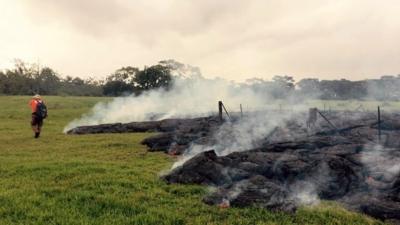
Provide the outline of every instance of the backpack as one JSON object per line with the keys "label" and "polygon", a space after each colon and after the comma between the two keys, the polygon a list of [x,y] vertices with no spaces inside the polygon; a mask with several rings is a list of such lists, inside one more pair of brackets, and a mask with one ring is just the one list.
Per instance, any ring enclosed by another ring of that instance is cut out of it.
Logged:
{"label": "backpack", "polygon": [[36,114],[39,118],[43,119],[47,117],[47,108],[43,101],[38,101],[36,108]]}

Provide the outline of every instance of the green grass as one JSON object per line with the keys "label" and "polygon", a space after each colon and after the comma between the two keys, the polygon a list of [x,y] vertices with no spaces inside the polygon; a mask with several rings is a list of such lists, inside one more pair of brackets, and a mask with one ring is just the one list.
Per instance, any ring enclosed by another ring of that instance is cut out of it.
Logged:
{"label": "green grass", "polygon": [[[381,109],[384,113],[385,112],[399,111],[400,107],[400,101],[372,101],[350,100],[312,100],[298,101],[293,103],[280,100],[279,100],[266,104],[265,108],[289,110],[293,109],[306,110],[309,108],[316,107],[321,111],[338,110],[348,110],[352,111],[357,110],[361,111],[376,112],[379,105]],[[253,106],[249,106],[251,110]]]}
{"label": "green grass", "polygon": [[70,136],[62,134],[62,129],[68,122],[86,112],[97,102],[110,100],[105,98],[81,97],[45,97],[49,110],[49,117],[45,122],[41,139],[33,139],[29,124],[30,112],[27,103],[30,97],[14,97],[0,96],[0,103],[0,219],[0,224],[379,224],[379,222],[363,215],[347,211],[333,203],[324,203],[317,207],[306,207],[299,209],[296,214],[273,213],[263,209],[251,208],[240,209],[236,208],[223,209],[203,204],[201,199],[207,192],[207,187],[183,185],[167,185],[159,179],[160,172],[167,171],[175,159],[162,153],[150,153],[138,142],[150,134],[106,134],[79,136]]}
{"label": "green grass", "polygon": [[[400,102],[398,101],[367,101],[351,100],[347,101],[337,100],[312,100],[305,102],[305,104],[311,107],[317,107],[322,110],[324,109],[327,110],[331,109],[332,110],[357,110],[355,109],[375,112],[377,111],[377,107],[380,106],[383,111],[399,111],[400,107]],[[358,107],[363,106],[360,108]]]}

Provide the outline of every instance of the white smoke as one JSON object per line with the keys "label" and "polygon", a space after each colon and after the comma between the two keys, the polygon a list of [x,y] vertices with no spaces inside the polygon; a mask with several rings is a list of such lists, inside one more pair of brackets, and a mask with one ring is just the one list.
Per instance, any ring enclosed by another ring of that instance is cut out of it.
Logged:
{"label": "white smoke", "polygon": [[238,112],[240,104],[257,107],[258,106],[263,106],[268,98],[257,93],[250,88],[240,87],[238,84],[221,79],[206,79],[199,77],[194,78],[175,78],[173,87],[168,91],[161,89],[148,91],[138,96],[119,97],[108,103],[98,103],[89,114],[83,115],[82,117],[71,122],[64,128],[64,132],[77,126],[94,125],[109,123],[151,120],[155,114],[163,116],[156,118],[158,119],[177,117],[190,117],[202,115],[217,111],[217,102],[221,100],[227,103],[227,105],[234,107]]}
{"label": "white smoke", "polygon": [[[124,123],[136,121],[157,120],[176,117],[185,118],[208,115],[216,113],[218,101],[222,100],[225,106],[229,112],[238,112],[242,104],[245,116],[240,120],[233,123],[224,123],[213,135],[214,142],[210,145],[199,145],[193,143],[174,166],[179,166],[198,153],[212,149],[219,155],[226,155],[234,151],[243,151],[257,147],[258,142],[264,139],[278,126],[280,126],[295,114],[287,109],[293,109],[293,102],[289,104],[289,98],[286,105],[281,99],[278,105],[276,100],[269,96],[267,92],[251,85],[241,84],[219,78],[213,79],[206,79],[202,77],[198,69],[174,62],[164,61],[169,65],[173,65],[174,77],[173,86],[167,91],[163,89],[152,90],[136,96],[119,97],[108,103],[99,103],[87,114],[71,122],[64,128],[64,132],[79,126],[104,124],[109,123]],[[253,113],[258,110],[271,109],[284,109],[286,113]],[[304,106],[300,104],[296,106]]]}
{"label": "white smoke", "polygon": [[223,156],[235,152],[248,150],[259,147],[261,141],[262,141],[278,126],[282,126],[288,120],[292,118],[296,114],[295,112],[277,113],[263,113],[253,113],[245,115],[242,119],[233,123],[227,122],[222,125],[218,129],[213,135],[214,143],[210,145],[204,145],[192,144],[184,153],[178,161],[174,163],[173,168],[183,165],[187,160],[202,152],[210,150],[214,150],[218,156]]}
{"label": "white smoke", "polygon": [[382,178],[388,181],[394,180],[400,173],[400,157],[393,154],[393,150],[384,148],[380,145],[367,145],[363,148],[366,150],[362,153],[361,159],[364,166],[368,169],[371,174],[383,176]]}
{"label": "white smoke", "polygon": [[325,163],[321,163],[314,171],[314,172],[308,175],[305,179],[299,180],[294,183],[290,185],[291,194],[291,198],[299,205],[317,205],[320,203],[320,199],[318,195],[318,186],[325,186],[331,182],[330,180],[331,178],[329,166]]}
{"label": "white smoke", "polygon": [[[181,165],[186,161],[198,153],[212,149],[219,155],[226,155],[234,151],[243,151],[257,147],[257,143],[267,137],[277,126],[281,126],[284,122],[292,117],[294,113],[287,110],[294,106],[291,104],[282,105],[282,100],[277,105],[275,100],[263,91],[258,90],[250,85],[242,85],[222,79],[206,79],[201,77],[198,72],[189,72],[194,76],[180,75],[174,77],[173,86],[168,91],[161,89],[148,91],[138,96],[133,96],[119,97],[108,103],[99,103],[92,109],[90,113],[84,115],[80,118],[72,121],[64,128],[64,132],[79,126],[104,124],[107,123],[124,123],[128,122],[179,117],[180,118],[187,118],[212,114],[217,112],[218,102],[221,99],[229,112],[238,112],[242,104],[244,111],[244,118],[234,123],[227,122],[220,127],[213,134],[215,142],[210,145],[204,145],[192,144],[189,148],[174,165],[174,167]],[[285,113],[257,113],[253,111],[267,109],[277,109],[284,108]]]}
{"label": "white smoke", "polygon": [[312,182],[300,181],[295,184],[291,186],[292,194],[291,198],[300,205],[317,205],[321,202],[318,196],[315,184]]}

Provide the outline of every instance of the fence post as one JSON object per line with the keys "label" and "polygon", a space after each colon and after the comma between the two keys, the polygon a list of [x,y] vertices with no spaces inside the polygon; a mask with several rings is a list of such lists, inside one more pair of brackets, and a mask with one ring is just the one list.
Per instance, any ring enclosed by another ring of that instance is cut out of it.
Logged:
{"label": "fence post", "polygon": [[381,119],[380,106],[378,106],[378,140],[380,144],[381,141]]}
{"label": "fence post", "polygon": [[222,101],[218,101],[218,108],[219,112],[218,116],[221,123],[223,121],[222,114],[223,107],[222,109],[223,105],[222,107]]}
{"label": "fence post", "polygon": [[242,105],[241,103],[240,106],[241,118],[243,118],[243,114]]}
{"label": "fence post", "polygon": [[318,109],[316,108],[309,108],[309,113],[308,118],[306,122],[308,128],[315,127],[315,124],[317,120],[317,115]]}

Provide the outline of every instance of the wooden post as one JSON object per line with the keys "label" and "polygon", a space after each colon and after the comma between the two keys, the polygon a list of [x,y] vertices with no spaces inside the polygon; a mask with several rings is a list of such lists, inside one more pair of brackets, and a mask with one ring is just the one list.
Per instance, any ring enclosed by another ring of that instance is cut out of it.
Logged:
{"label": "wooden post", "polygon": [[338,131],[337,127],[330,122],[324,114],[322,114],[318,109],[317,111],[322,118],[327,121],[330,126],[336,130],[337,133]]}
{"label": "wooden post", "polygon": [[241,103],[240,106],[241,118],[243,118],[243,114],[242,105]]}
{"label": "wooden post", "polygon": [[218,108],[219,112],[218,116],[221,123],[223,121],[222,114],[223,110],[222,112],[223,109],[223,106],[222,101],[218,101]]}
{"label": "wooden post", "polygon": [[308,118],[306,122],[308,128],[315,127],[315,124],[317,120],[317,115],[318,109],[316,108],[309,108],[309,113]]}
{"label": "wooden post", "polygon": [[222,107],[224,110],[226,114],[230,121],[231,119],[231,118],[223,103],[221,101]]}
{"label": "wooden post", "polygon": [[378,105],[378,140],[380,144],[381,141],[381,117],[380,108]]}

